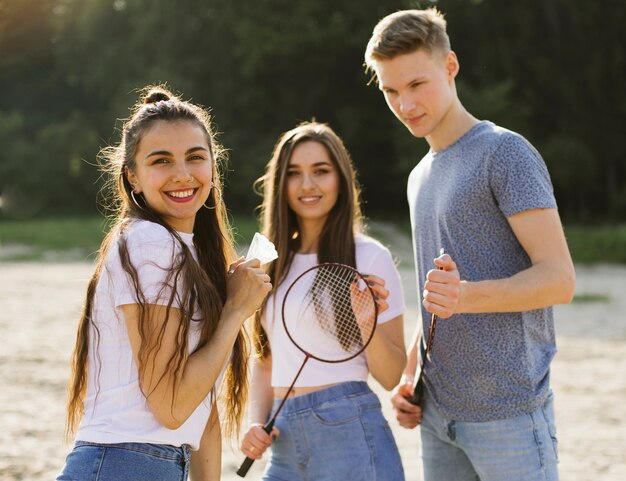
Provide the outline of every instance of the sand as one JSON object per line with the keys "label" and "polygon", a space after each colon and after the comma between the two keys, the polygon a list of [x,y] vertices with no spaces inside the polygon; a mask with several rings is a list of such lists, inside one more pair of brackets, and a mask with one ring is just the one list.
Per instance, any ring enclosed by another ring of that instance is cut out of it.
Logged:
{"label": "sand", "polygon": [[[65,394],[69,356],[74,342],[75,330],[87,280],[92,270],[91,263],[13,263],[0,261],[0,433],[0,481],[11,480],[45,481],[55,479],[69,448],[62,440]],[[626,477],[626,302],[626,266],[577,266],[577,294],[588,300],[565,306],[557,306],[555,310],[559,351],[553,363],[552,378],[555,400],[559,445],[561,479],[567,481],[608,480],[623,481]],[[422,480],[418,430],[406,430],[397,426],[391,415],[389,394],[372,381],[373,387],[379,394],[399,445],[408,480]],[[407,336],[412,332],[416,309],[410,253],[403,244],[401,248],[400,264],[409,311],[407,316]],[[244,456],[230,448],[229,441],[225,440],[222,479],[229,481],[239,479],[234,473]],[[257,462],[246,479],[258,479],[264,462]]]}

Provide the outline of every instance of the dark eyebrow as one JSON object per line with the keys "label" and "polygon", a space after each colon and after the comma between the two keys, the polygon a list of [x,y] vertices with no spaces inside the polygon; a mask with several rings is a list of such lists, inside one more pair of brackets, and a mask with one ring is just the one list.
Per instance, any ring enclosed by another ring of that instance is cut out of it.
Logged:
{"label": "dark eyebrow", "polygon": [[[146,158],[148,158],[152,156],[174,156],[171,152],[163,150],[159,150],[161,151],[154,151],[147,155]],[[193,152],[200,150],[204,151],[208,153],[208,149],[202,146],[197,146],[189,149],[184,153],[187,155]]]}
{"label": "dark eyebrow", "polygon": [[[319,161],[321,162],[316,162],[312,164],[312,167],[316,167],[332,165],[332,163],[327,161]],[[296,164],[294,164],[290,162],[287,167],[290,168],[299,168],[300,166]]]}
{"label": "dark eyebrow", "polygon": [[161,150],[163,151],[154,151],[147,155],[146,158],[148,158],[152,156],[170,156],[174,155],[170,152],[166,151]]}
{"label": "dark eyebrow", "polygon": [[187,150],[186,153],[187,154],[191,153],[195,151],[201,150],[206,152],[209,153],[209,150],[206,148],[202,146],[195,146],[197,147],[193,147]]}
{"label": "dark eyebrow", "polygon": [[[413,85],[417,83],[423,83],[426,79],[423,77],[418,76],[408,82],[407,82],[405,86],[409,86]],[[390,87],[380,84],[379,88],[383,91],[396,91],[396,90]]]}

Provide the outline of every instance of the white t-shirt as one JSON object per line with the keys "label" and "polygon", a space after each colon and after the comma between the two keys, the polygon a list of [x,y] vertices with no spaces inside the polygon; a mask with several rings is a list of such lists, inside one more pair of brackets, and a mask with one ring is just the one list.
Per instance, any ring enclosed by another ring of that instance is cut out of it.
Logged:
{"label": "white t-shirt", "polygon": [[[99,343],[95,344],[93,327],[90,332],[90,345],[88,363],[88,383],[84,406],[84,415],[75,439],[89,442],[106,443],[137,442],[180,446],[185,443],[198,450],[200,440],[209,416],[213,400],[211,394],[201,403],[182,426],[177,429],[169,429],[160,424],[149,409],[146,399],[139,387],[138,370],[133,355],[121,306],[137,303],[135,291],[130,277],[122,268],[116,242],[109,250],[96,290],[93,307],[93,319],[99,331]],[[124,233],[131,262],[137,271],[141,289],[148,304],[167,305],[172,289],[164,284],[168,272],[181,248],[168,232],[160,225],[145,221],[134,221]],[[197,346],[201,330],[199,323],[192,321],[189,343],[190,354]],[[192,234],[179,232],[180,236],[195,256]],[[175,298],[172,307],[178,307],[181,303]],[[217,393],[221,376],[214,388]]]}
{"label": "white t-shirt", "polygon": [[[281,310],[286,291],[294,280],[307,269],[318,264],[317,253],[312,254],[295,254],[289,271],[283,280],[269,296],[261,322],[269,338],[272,356],[272,375],[271,386],[276,387],[289,387],[306,356],[290,341],[283,324]],[[360,273],[375,275],[385,280],[385,288],[389,290],[388,302],[389,308],[378,316],[377,324],[382,324],[404,313],[404,304],[401,280],[390,253],[384,246],[377,241],[364,235],[357,235],[355,239],[356,255],[356,268]],[[338,364],[322,362],[312,358],[308,360],[295,385],[297,387],[319,386],[349,381],[366,381],[369,373],[365,352],[352,359]]]}

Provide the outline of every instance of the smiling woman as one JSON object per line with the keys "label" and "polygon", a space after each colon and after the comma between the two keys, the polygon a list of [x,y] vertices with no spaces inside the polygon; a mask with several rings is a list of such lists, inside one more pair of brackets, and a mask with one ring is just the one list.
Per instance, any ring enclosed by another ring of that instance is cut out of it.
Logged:
{"label": "smiling woman", "polygon": [[141,194],[146,204],[159,213],[166,222],[180,232],[192,233],[197,212],[204,204],[210,195],[213,184],[212,166],[213,160],[205,131],[200,127],[188,121],[179,121],[175,122],[159,121],[145,133],[139,144],[136,156],[136,165],[133,171],[126,167],[125,174],[133,187],[133,194]]}
{"label": "smiling woman", "polygon": [[301,228],[301,234],[308,233],[308,239],[302,239],[301,253],[315,252],[318,237],[324,225],[326,218],[336,203],[339,192],[339,175],[335,166],[329,155],[328,150],[321,143],[314,141],[304,141],[294,148],[287,167],[287,173],[286,192],[288,205],[299,219],[300,224],[307,224],[307,228]]}
{"label": "smiling woman", "polygon": [[[343,142],[330,126],[314,122],[306,122],[284,133],[278,141],[260,183],[263,199],[261,211],[263,232],[276,246],[280,257],[266,270],[276,286],[255,316],[254,339],[257,356],[251,370],[250,426],[241,443],[241,449],[248,459],[237,473],[243,477],[251,460],[258,460],[271,445],[272,454],[262,479],[266,481],[281,479],[376,479],[382,481],[403,481],[404,475],[397,447],[382,413],[379,400],[367,384],[369,374],[388,390],[398,382],[405,362],[403,327],[403,297],[400,278],[390,253],[382,244],[363,233],[359,189],[351,158]],[[356,313],[372,311],[356,308],[365,296],[347,287],[345,281],[355,279],[354,269],[363,274],[375,297],[379,316],[360,316]],[[318,269],[320,263],[333,263],[330,277],[337,282],[326,284],[325,268]],[[287,325],[303,320],[290,334]],[[305,336],[293,342],[293,331]],[[351,272],[342,281],[337,272]],[[367,320],[377,324],[375,331]],[[315,351],[317,359],[308,360]],[[306,338],[306,350],[301,341]],[[317,334],[331,332],[330,336]]]}
{"label": "smiling woman", "polygon": [[[235,261],[232,238],[221,197],[216,191],[220,186],[219,163],[221,150],[214,139],[208,114],[204,109],[179,99],[163,88],[149,88],[125,123],[120,144],[102,151],[117,207],[117,216],[101,247],[94,274],[90,280],[78,330],[69,389],[67,433],[77,441],[58,480],[92,480],[95,474],[99,481],[185,480],[190,472],[193,481],[219,479],[221,454],[220,425],[216,407],[216,395],[224,379],[226,426],[230,431],[239,427],[246,396],[247,351],[241,325],[258,308],[271,287],[268,276],[260,268],[259,259]],[[97,461],[99,467],[97,475],[91,471]]]}

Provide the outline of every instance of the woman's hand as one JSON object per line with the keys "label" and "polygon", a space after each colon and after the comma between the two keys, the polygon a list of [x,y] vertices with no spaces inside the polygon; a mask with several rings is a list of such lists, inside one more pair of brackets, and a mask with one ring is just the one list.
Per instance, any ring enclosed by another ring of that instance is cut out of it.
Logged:
{"label": "woman's hand", "polygon": [[378,315],[388,309],[389,305],[386,300],[389,295],[389,291],[384,287],[385,283],[384,279],[374,275],[370,274],[362,274],[371,290],[373,291],[378,309]]}
{"label": "woman's hand", "polygon": [[257,259],[246,260],[242,258],[237,261],[230,266],[227,284],[227,298],[225,309],[236,311],[242,316],[244,320],[252,316],[256,310],[260,307],[263,301],[272,288],[270,278],[260,266],[260,261]]}
{"label": "woman's hand", "polygon": [[278,437],[280,434],[279,429],[274,426],[270,434],[266,433],[262,424],[258,423],[252,423],[245,435],[241,444],[241,451],[248,457],[255,460],[261,459],[263,454],[271,444],[274,437]]}

